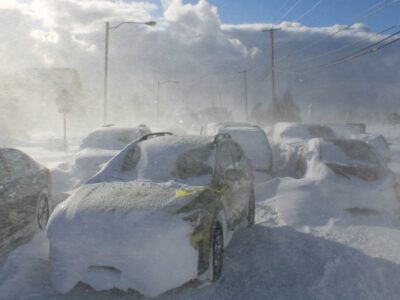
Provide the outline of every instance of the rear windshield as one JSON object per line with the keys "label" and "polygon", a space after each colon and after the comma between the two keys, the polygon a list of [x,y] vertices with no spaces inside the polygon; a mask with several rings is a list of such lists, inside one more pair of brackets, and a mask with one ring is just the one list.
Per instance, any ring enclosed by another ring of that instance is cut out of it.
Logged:
{"label": "rear windshield", "polygon": [[210,185],[214,171],[215,159],[215,155],[214,146],[210,144],[202,145],[177,144],[167,145],[146,145],[146,143],[140,143],[128,152],[123,158],[121,162],[116,161],[117,166],[110,164],[105,168],[95,181],[132,181],[136,180],[141,181],[162,182],[175,181],[190,185]]}
{"label": "rear windshield", "polygon": [[380,161],[373,148],[366,143],[362,141],[348,140],[335,140],[328,143],[321,144],[321,151],[320,155],[322,160],[327,162],[349,164],[363,163],[374,164],[380,164]]}

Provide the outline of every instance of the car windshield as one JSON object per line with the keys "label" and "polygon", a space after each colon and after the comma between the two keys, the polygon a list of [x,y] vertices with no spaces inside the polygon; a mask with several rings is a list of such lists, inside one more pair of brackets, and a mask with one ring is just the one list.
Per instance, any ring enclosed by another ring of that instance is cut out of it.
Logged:
{"label": "car windshield", "polygon": [[133,129],[109,129],[96,131],[92,133],[82,141],[80,148],[82,149],[87,148],[94,148],[110,150],[120,150],[129,143],[134,140],[142,136],[143,135],[140,130],[132,128]]}
{"label": "car windshield", "polygon": [[163,182],[174,181],[185,184],[192,185],[210,185],[213,176],[215,161],[215,156],[212,144],[201,145],[188,143],[165,144],[159,143],[154,139],[139,144],[128,151],[120,160],[112,161],[102,172],[99,176],[94,178],[91,182],[106,181],[140,181]]}
{"label": "car windshield", "polygon": [[332,163],[349,164],[380,164],[380,160],[371,146],[366,143],[362,141],[352,140],[333,140],[329,142],[325,142],[321,143],[320,150],[320,154],[321,160]]}

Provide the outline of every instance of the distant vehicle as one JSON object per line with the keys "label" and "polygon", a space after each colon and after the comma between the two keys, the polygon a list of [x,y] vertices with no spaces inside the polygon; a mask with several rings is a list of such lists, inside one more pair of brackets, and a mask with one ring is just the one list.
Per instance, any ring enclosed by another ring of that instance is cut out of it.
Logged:
{"label": "distant vehicle", "polygon": [[245,153],[245,154],[251,161],[255,172],[260,172],[270,174],[272,173],[272,166],[273,160],[271,147],[265,132],[258,126],[252,125],[248,123],[223,122],[219,123],[212,123],[207,126],[207,134],[212,136],[216,134],[227,133],[241,146]]}
{"label": "distant vehicle", "polygon": [[45,228],[50,214],[51,182],[49,170],[42,166],[20,150],[9,148],[0,148],[0,233],[1,239],[0,248],[7,245],[3,243],[13,239],[13,236],[23,228],[34,222],[41,229]]}
{"label": "distant vehicle", "polygon": [[214,138],[195,136],[175,136],[170,133],[153,133],[134,141],[104,166],[102,170],[76,191],[62,206],[58,206],[50,219],[47,232],[50,245],[50,256],[52,267],[52,280],[57,290],[67,292],[81,280],[96,289],[116,287],[123,290],[132,289],[137,290],[147,296],[156,296],[169,289],[177,287],[190,280],[197,278],[207,281],[215,281],[221,276],[224,250],[236,228],[254,225],[255,203],[252,166],[239,145],[226,134],[218,135]]}
{"label": "distant vehicle", "polygon": [[128,144],[134,140],[139,138],[151,132],[149,128],[145,125],[141,125],[137,127],[118,127],[111,125],[106,125],[90,133],[87,137],[83,139],[76,157],[75,162],[76,168],[80,177],[84,180],[89,178],[95,174],[100,168],[100,166],[109,160]]}
{"label": "distant vehicle", "polygon": [[275,159],[276,166],[276,172],[283,176],[291,176],[298,177],[299,174],[296,174],[296,166],[298,149],[306,144],[311,138],[335,138],[337,137],[335,133],[328,125],[318,124],[296,123],[276,123],[273,129],[274,154],[277,159]]}

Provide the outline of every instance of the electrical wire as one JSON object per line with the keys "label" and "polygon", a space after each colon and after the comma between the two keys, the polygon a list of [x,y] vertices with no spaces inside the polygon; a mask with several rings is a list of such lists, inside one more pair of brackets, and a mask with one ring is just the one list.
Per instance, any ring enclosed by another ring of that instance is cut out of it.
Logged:
{"label": "electrical wire", "polygon": [[314,70],[328,67],[333,66],[344,63],[371,53],[374,53],[390,45],[391,45],[400,40],[400,36],[382,45],[378,45],[400,34],[400,30],[388,36],[370,45],[352,53],[341,58],[327,63],[307,68],[303,71],[290,70],[286,70],[275,68],[275,71],[282,73],[287,73],[296,74],[296,75],[309,73]]}
{"label": "electrical wire", "polygon": [[297,5],[303,0],[297,0],[286,12],[278,21],[279,24],[293,9],[297,7]]}
{"label": "electrical wire", "polygon": [[[359,40],[355,42],[335,49],[321,54],[314,57],[312,57],[305,59],[301,60],[304,62],[306,62],[318,59],[322,57],[328,56],[332,54],[340,52],[340,51],[348,49],[357,45],[363,42],[363,40]],[[395,28],[400,26],[400,24],[396,24],[396,25],[391,26],[379,32],[374,34],[373,37],[378,36],[386,32],[394,29]]]}
{"label": "electrical wire", "polygon": [[294,20],[296,22],[302,19],[309,14],[323,2],[325,0],[320,0],[318,1],[308,10],[299,17]]}
{"label": "electrical wire", "polygon": [[367,10],[363,15],[355,20],[352,25],[347,25],[326,36],[323,37],[309,44],[282,57],[281,59],[287,59],[310,48],[315,45],[329,38],[334,36],[340,32],[344,30],[348,29],[352,26],[357,23],[365,20],[375,14],[385,9],[394,4],[398,3],[400,0],[392,0],[388,1],[383,1],[379,3],[379,7],[375,4],[369,8]]}

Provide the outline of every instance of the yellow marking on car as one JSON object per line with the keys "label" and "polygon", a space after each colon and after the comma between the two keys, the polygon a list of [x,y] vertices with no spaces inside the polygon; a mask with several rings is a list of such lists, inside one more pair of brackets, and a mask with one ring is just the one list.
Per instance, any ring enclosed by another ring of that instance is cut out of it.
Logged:
{"label": "yellow marking on car", "polygon": [[204,191],[207,188],[200,188],[196,189],[181,189],[176,191],[175,193],[175,197],[179,198],[180,197],[184,197],[195,194],[195,193]]}
{"label": "yellow marking on car", "polygon": [[[199,192],[202,192],[208,189],[209,188],[198,188],[194,189],[180,189],[175,192],[175,197],[177,198],[189,196]],[[223,195],[224,194],[226,190],[226,186],[221,187],[223,188],[217,189],[209,189],[221,195]]]}

